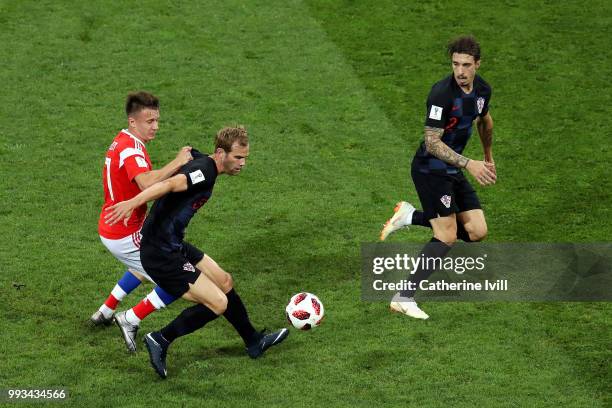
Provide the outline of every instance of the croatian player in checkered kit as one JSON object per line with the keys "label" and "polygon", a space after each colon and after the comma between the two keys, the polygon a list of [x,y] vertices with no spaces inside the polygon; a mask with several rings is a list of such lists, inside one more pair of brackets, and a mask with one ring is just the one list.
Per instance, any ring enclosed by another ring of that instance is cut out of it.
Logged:
{"label": "croatian player in checkered kit", "polygon": [[147,143],[154,139],[158,130],[159,116],[159,99],[148,92],[136,92],[128,95],[125,108],[128,119],[128,128],[120,131],[111,144],[106,154],[103,171],[104,201],[98,224],[100,239],[109,251],[128,268],[123,277],[119,280],[106,300],[90,318],[91,324],[95,326],[111,324],[114,319],[121,330],[129,352],[136,352],[135,337],[140,321],[153,311],[164,307],[176,299],[157,286],[137,305],[128,311],[115,314],[116,307],[122,299],[140,285],[144,279],[153,282],[141,265],[140,256],[140,233],[147,210],[146,204],[136,209],[126,224],[107,225],[103,218],[107,208],[118,202],[132,198],[146,188],[175,174],[181,166],[192,160],[191,147],[182,147],[175,159],[159,170],[153,170],[146,147]]}
{"label": "croatian player in checkered kit", "polygon": [[[480,203],[475,191],[461,171],[465,168],[481,185],[486,186],[496,183],[496,171],[492,151],[493,121],[489,112],[491,88],[476,72],[480,65],[480,46],[473,36],[464,36],[453,40],[448,46],[448,53],[452,63],[453,74],[434,84],[427,99],[427,105],[424,138],[412,161],[411,175],[422,206],[422,211],[417,210],[408,202],[399,202],[395,208],[395,213],[382,229],[380,239],[385,240],[389,234],[413,224],[433,228],[433,237],[419,255],[428,258],[443,258],[457,239],[468,242],[481,241],[487,236],[487,225]],[[390,309],[418,319],[427,319],[428,315],[420,309],[414,300],[415,289],[397,292],[391,302]],[[484,161],[467,158],[462,153],[471,135],[474,120],[479,133],[484,153]],[[408,280],[416,284],[428,278],[434,271],[422,264]]]}
{"label": "croatian player in checkered kit", "polygon": [[186,309],[161,330],[146,334],[144,338],[151,364],[161,378],[167,377],[166,356],[170,345],[179,338],[194,332],[222,315],[236,330],[244,342],[247,354],[252,358],[258,358],[270,347],[280,344],[290,333],[284,328],[272,333],[259,332],[253,327],[244,304],[235,289],[232,276],[226,272],[208,255],[184,239],[186,229],[193,217],[211,198],[218,175],[238,175],[246,163],[249,153],[249,140],[246,129],[242,127],[228,127],[220,130],[215,137],[215,149],[213,154],[205,155],[193,149],[194,160],[182,167],[176,175],[162,182],[157,183],[132,198],[109,207],[105,219],[109,225],[115,225],[120,221],[128,220],[134,209],[156,199],[142,229],[141,261],[145,269],[154,280],[169,293],[197,304]]}

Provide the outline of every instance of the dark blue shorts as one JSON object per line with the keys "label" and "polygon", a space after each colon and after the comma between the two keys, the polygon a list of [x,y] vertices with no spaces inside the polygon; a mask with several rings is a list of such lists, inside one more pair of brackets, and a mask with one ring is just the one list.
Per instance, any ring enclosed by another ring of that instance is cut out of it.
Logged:
{"label": "dark blue shorts", "polygon": [[424,214],[426,220],[430,220],[434,218],[450,216],[450,215],[476,209],[481,209],[480,202],[474,189],[461,171],[455,174],[433,173],[423,173],[413,167],[411,173],[414,184],[419,197]]}
{"label": "dark blue shorts", "polygon": [[189,290],[189,283],[193,284],[197,279],[201,273],[195,266],[204,258],[204,253],[194,246],[184,241],[181,250],[173,251],[166,251],[144,241],[142,241],[140,251],[141,262],[145,270],[155,282],[159,286],[167,292],[177,297],[180,297]]}

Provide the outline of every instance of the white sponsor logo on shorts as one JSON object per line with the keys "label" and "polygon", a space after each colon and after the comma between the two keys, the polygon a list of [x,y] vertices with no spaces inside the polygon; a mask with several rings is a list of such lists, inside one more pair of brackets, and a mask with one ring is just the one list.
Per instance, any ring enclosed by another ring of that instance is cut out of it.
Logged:
{"label": "white sponsor logo on shorts", "polygon": [[197,170],[197,171],[189,173],[190,179],[191,177],[192,184],[196,184],[200,182],[205,181],[205,177],[202,172],[201,170]]}
{"label": "white sponsor logo on shorts", "polygon": [[443,108],[432,104],[429,116],[430,119],[439,120],[441,120],[441,116],[442,114]]}
{"label": "white sponsor logo on shorts", "polygon": [[186,271],[193,272],[195,272],[195,268],[191,263],[187,262],[183,265],[183,269]]}
{"label": "white sponsor logo on shorts", "polygon": [[446,208],[450,208],[451,201],[451,197],[449,195],[445,195],[441,197],[440,200],[442,202]]}

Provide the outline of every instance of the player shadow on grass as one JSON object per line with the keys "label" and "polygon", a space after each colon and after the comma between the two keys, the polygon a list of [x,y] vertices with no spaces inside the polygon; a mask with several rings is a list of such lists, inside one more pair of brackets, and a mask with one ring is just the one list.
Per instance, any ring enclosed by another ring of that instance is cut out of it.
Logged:
{"label": "player shadow on grass", "polygon": [[[242,344],[238,344],[240,340],[238,338],[238,342],[234,345],[234,344],[215,347],[208,347],[204,344],[196,350],[192,351],[190,358],[200,358],[209,360],[220,359],[229,357],[236,358],[244,358],[248,360],[252,360],[248,356],[243,345]],[[273,354],[283,355],[288,349],[292,349],[295,347],[290,343],[284,342],[282,347],[278,347],[271,351],[269,351],[256,360],[264,360]],[[189,361],[189,357],[184,360]]]}
{"label": "player shadow on grass", "polygon": [[[251,359],[247,354],[244,347],[238,338],[235,344],[213,347],[215,346],[207,346],[205,340],[199,339],[193,341],[189,344],[183,344],[182,347],[186,348],[186,352],[174,353],[169,357],[169,361],[173,375],[180,376],[183,371],[190,371],[200,367],[213,374],[219,370],[223,370],[224,365],[219,361],[229,358],[234,359],[238,358],[242,366],[248,370],[251,364],[265,365],[266,360],[271,361],[278,361],[278,358],[269,359],[274,355],[278,355],[281,360],[287,352],[291,352],[299,345],[284,342],[282,346],[272,351],[268,351],[265,355],[255,360]],[[150,375],[154,376],[153,371]]]}

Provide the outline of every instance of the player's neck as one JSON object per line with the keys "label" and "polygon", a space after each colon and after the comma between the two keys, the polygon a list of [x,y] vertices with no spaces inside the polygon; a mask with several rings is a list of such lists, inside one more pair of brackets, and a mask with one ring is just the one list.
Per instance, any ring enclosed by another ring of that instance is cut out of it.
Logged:
{"label": "player's neck", "polygon": [[134,128],[128,127],[128,129],[127,129],[130,134],[136,138],[141,142],[146,144],[148,141],[148,140],[143,139],[140,135]]}
{"label": "player's neck", "polygon": [[460,89],[466,94],[470,94],[473,90],[473,82],[466,86],[461,86],[460,84]]}
{"label": "player's neck", "polygon": [[223,168],[219,159],[218,159],[216,154],[213,154],[208,156],[214,160],[217,171],[217,175],[218,173],[219,175],[224,173]]}

